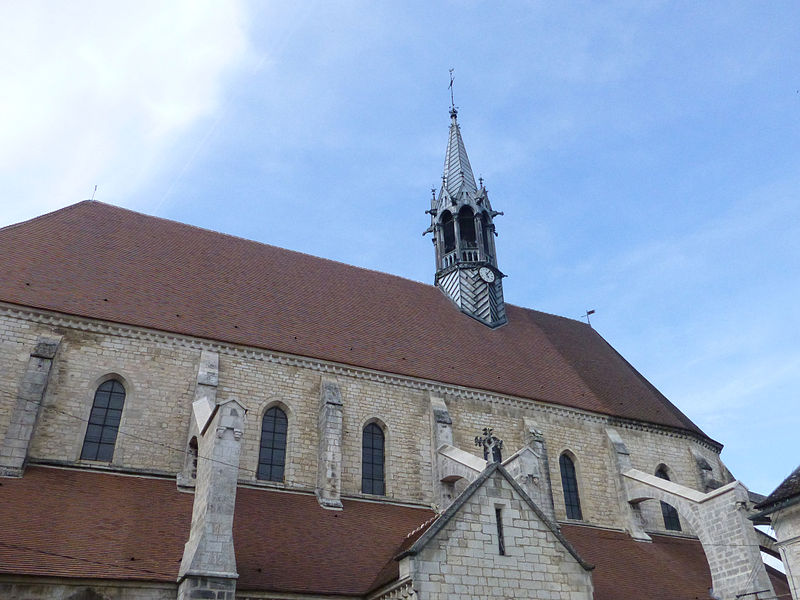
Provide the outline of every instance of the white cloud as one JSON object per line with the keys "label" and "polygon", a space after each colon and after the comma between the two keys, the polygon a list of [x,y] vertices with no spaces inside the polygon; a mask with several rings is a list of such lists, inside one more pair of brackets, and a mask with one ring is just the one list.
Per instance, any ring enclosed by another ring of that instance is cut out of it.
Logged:
{"label": "white cloud", "polygon": [[0,203],[0,223],[5,224],[89,197],[94,184],[99,184],[105,199],[118,203],[157,172],[170,145],[192,125],[220,109],[225,76],[246,60],[248,51],[245,9],[240,2],[189,1],[79,2],[58,3],[29,1],[0,3],[0,21],[6,25],[0,40],[0,54],[5,57],[0,68],[0,177],[3,199]]}

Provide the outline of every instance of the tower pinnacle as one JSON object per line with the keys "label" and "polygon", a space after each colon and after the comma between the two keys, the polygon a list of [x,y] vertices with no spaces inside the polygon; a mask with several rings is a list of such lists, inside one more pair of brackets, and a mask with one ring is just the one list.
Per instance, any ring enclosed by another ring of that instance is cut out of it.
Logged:
{"label": "tower pinnacle", "polygon": [[[432,232],[436,255],[436,285],[465,313],[491,327],[502,325],[506,320],[502,289],[503,274],[498,268],[494,242],[495,232],[493,218],[501,213],[493,210],[482,180],[480,189],[476,184],[457,119],[457,109],[451,104],[450,115],[451,119],[441,187],[438,198],[433,197],[431,209],[427,213],[431,215],[431,226],[425,233]],[[451,94],[453,80],[451,70]]]}

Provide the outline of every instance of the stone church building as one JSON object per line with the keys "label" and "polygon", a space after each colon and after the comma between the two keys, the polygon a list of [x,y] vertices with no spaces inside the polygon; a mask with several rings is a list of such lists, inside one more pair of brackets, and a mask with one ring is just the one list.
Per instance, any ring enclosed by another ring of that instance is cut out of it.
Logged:
{"label": "stone church building", "polygon": [[787,580],[760,560],[772,542],[753,528],[755,498],[720,461],[721,444],[707,436],[587,324],[504,303],[502,261],[494,248],[496,212],[481,181],[476,183],[453,109],[441,189],[428,210],[435,255],[435,286],[431,286],[89,201],[0,229],[0,598],[38,600],[296,599],[361,600],[530,599],[573,600],[789,598]]}

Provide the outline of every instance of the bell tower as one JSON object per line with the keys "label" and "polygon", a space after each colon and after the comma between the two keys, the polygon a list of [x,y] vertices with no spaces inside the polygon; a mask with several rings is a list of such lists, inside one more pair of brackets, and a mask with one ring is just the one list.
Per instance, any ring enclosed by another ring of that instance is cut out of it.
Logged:
{"label": "bell tower", "polygon": [[432,190],[431,208],[426,213],[431,215],[431,226],[425,233],[432,233],[436,262],[435,284],[465,313],[490,327],[497,327],[507,322],[502,289],[503,274],[498,268],[494,240],[495,234],[494,217],[504,214],[492,209],[483,180],[477,187],[457,121],[457,108],[451,106],[450,114],[451,120],[441,188],[438,195]]}

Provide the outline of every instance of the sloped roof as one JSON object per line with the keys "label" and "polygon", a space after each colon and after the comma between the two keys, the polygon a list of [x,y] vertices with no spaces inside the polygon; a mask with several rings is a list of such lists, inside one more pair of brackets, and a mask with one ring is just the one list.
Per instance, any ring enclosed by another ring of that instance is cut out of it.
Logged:
{"label": "sloped roof", "polygon": [[[652,543],[637,542],[623,532],[576,525],[561,525],[562,532],[584,558],[596,565],[593,572],[594,600],[630,600],[646,598],[650,600],[708,600],[711,578],[702,544],[697,540],[651,533]],[[788,584],[783,575],[768,566],[767,570],[777,596],[781,598],[790,596]]]}
{"label": "sloped roof", "polygon": [[800,466],[798,466],[773,492],[759,503],[755,505],[755,509],[764,511],[774,507],[800,495]]}
{"label": "sloped roof", "polygon": [[[0,479],[0,575],[52,576],[175,583],[190,525],[193,495],[178,492],[174,480],[33,466],[28,468],[22,479]],[[240,590],[358,596],[398,577],[397,551],[424,533],[434,513],[429,510],[382,503],[344,500],[344,511],[330,511],[320,508],[313,495],[239,487],[233,528]],[[562,532],[582,557],[596,566],[592,573],[596,600],[649,600],[707,599],[711,580],[700,543],[696,540],[654,534],[652,543],[636,542],[624,533],[585,526],[561,525]],[[789,593],[785,579],[768,569],[778,595]]]}
{"label": "sloped roof", "polygon": [[613,349],[597,332],[585,323],[507,304],[508,324],[493,330],[463,314],[435,287],[383,273],[358,268],[142,214],[98,202],[87,201],[0,230],[0,300],[4,302],[326,360],[381,371],[512,395],[634,420],[649,422],[704,434]]}
{"label": "sloped roof", "polygon": [[[459,198],[462,192],[470,192],[475,193],[477,189],[472,169],[470,164],[457,120],[457,112],[454,108],[451,112],[451,121],[443,173],[444,178],[442,191],[446,191],[451,198]],[[446,195],[442,193],[439,200],[443,200]]]}
{"label": "sloped roof", "polygon": [[[22,479],[0,479],[0,574],[175,582],[191,523],[193,495],[177,491],[175,480],[30,466]],[[287,493],[240,487],[237,493],[233,533],[238,573],[237,589],[301,593],[363,595],[370,589],[377,575],[388,562],[392,564],[389,581],[398,577],[397,563],[392,560],[406,535],[435,514],[431,510],[371,502],[344,500],[344,511],[322,510],[313,494]]]}

